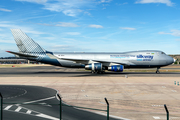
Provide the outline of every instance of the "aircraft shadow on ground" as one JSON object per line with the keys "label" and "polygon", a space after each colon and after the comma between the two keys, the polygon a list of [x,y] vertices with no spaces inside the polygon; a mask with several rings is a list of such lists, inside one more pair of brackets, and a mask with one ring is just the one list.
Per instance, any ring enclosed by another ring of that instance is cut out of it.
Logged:
{"label": "aircraft shadow on ground", "polygon": [[[132,76],[130,75],[135,76],[146,76],[150,77],[148,76],[155,77],[162,76],[166,75],[164,76],[172,75],[176,75],[179,73],[165,72],[164,72],[157,74],[154,72],[120,72],[122,73],[116,72],[106,72],[102,74],[96,74],[98,73],[93,74],[90,72],[57,72],[51,71],[53,72],[38,72],[35,74],[43,74],[41,75],[45,74],[58,75],[56,74],[61,75],[61,74],[65,75],[70,75],[71,78],[72,77],[82,77],[97,76],[124,76],[125,78],[125,75]],[[70,77],[68,76],[66,76],[68,77]]]}
{"label": "aircraft shadow on ground", "polygon": [[135,76],[142,77],[140,76],[149,77],[159,77],[166,76],[164,77],[173,76],[177,76],[179,74],[180,77],[180,74],[177,72],[162,72],[159,74],[154,73],[156,72],[109,72],[111,71],[106,72],[103,74],[93,74],[89,71],[74,71],[76,70],[70,71],[73,69],[67,70],[69,69],[58,69],[51,67],[50,66],[51,69],[48,68],[50,67],[43,67],[41,68],[28,68],[18,69],[20,68],[12,69],[1,69],[0,75],[3,76],[39,76],[54,77],[58,77],[62,76],[65,77],[79,77],[102,76],[124,76],[125,78],[125,75],[131,76]]}
{"label": "aircraft shadow on ground", "polygon": [[47,71],[49,72],[44,71],[42,72],[1,72],[0,74],[80,74],[95,75],[119,75],[134,74],[152,74],[156,75],[165,74],[180,74],[180,73],[176,72],[162,72],[157,74],[154,72],[106,72],[102,74],[87,72],[69,72],[65,71],[67,72],[53,71],[51,72]]}

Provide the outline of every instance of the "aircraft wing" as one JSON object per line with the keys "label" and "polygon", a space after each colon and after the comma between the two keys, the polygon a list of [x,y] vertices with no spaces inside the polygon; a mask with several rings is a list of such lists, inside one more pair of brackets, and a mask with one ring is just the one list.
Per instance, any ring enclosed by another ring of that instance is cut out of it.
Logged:
{"label": "aircraft wing", "polygon": [[59,58],[52,54],[48,53],[45,54],[47,55],[52,59],[59,59],[72,61],[76,63],[87,64],[88,64],[89,60],[83,60],[85,59],[81,60],[83,59],[77,59],[63,58]]}
{"label": "aircraft wing", "polygon": [[15,55],[17,55],[21,57],[26,57],[37,58],[39,56],[29,55],[25,54],[16,52],[9,51],[5,51],[11,53]]}
{"label": "aircraft wing", "polygon": [[89,62],[89,60],[83,59],[77,59],[65,58],[61,58],[59,59],[65,60],[74,61],[75,63],[88,64]]}

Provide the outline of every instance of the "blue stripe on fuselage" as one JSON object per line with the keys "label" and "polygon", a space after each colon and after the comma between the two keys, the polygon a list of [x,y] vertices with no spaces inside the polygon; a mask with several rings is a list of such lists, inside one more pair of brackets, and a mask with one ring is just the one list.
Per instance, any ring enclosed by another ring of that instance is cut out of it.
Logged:
{"label": "blue stripe on fuselage", "polygon": [[45,57],[41,59],[40,62],[53,65],[60,66],[61,66],[60,62],[56,59],[52,59],[48,57]]}

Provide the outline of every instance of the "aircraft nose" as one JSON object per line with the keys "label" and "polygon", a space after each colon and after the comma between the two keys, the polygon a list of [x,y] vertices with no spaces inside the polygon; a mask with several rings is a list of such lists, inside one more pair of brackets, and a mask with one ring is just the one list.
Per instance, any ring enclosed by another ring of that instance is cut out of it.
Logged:
{"label": "aircraft nose", "polygon": [[173,58],[174,62],[176,62],[176,59]]}
{"label": "aircraft nose", "polygon": [[166,63],[170,64],[174,63],[176,61],[173,57],[169,56],[168,55],[167,60],[168,62]]}

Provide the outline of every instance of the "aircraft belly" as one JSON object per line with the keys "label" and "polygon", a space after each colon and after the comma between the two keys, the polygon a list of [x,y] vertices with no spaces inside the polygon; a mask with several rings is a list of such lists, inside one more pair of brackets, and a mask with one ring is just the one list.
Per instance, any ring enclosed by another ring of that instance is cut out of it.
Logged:
{"label": "aircraft belly", "polygon": [[157,63],[156,62],[152,60],[153,61],[140,61],[134,60],[130,62],[134,63],[134,65],[131,64],[128,68],[149,68],[157,66]]}
{"label": "aircraft belly", "polygon": [[58,60],[61,64],[62,67],[66,67],[79,68],[84,68],[86,66],[84,64],[76,63],[72,61],[62,60]]}
{"label": "aircraft belly", "polygon": [[53,65],[60,66],[61,66],[60,62],[56,59],[50,59],[47,57],[45,57],[41,59],[40,62]]}

